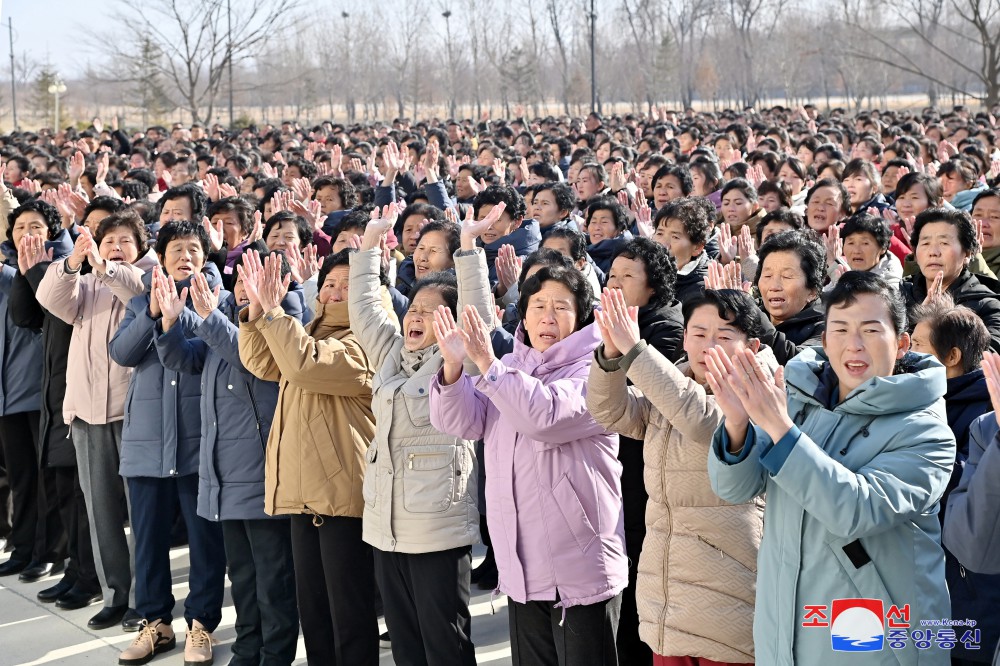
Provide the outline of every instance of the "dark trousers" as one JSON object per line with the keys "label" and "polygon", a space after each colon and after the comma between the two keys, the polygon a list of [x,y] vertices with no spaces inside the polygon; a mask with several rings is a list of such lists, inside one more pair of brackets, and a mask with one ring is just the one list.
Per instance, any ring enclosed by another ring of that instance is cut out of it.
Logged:
{"label": "dark trousers", "polygon": [[362,518],[293,515],[291,519],[292,545],[299,612],[309,666],[374,666],[378,664],[378,628],[374,605],[374,574],[371,548],[362,541]]}
{"label": "dark trousers", "polygon": [[291,543],[290,521],[286,519],[261,519],[257,520],[226,520],[221,522],[231,584],[231,593],[236,612],[236,637],[229,666],[289,666],[295,658],[299,628]]}
{"label": "dark trousers", "polygon": [[5,463],[2,442],[0,442],[0,538],[5,539],[9,537],[11,530],[11,491]]}
{"label": "dark trousers", "polygon": [[174,516],[172,508],[179,500],[181,511],[189,536],[189,592],[185,600],[185,617],[189,628],[196,619],[211,633],[220,624],[226,564],[221,526],[196,515],[198,480],[197,473],[183,476],[166,478],[134,477],[128,479],[132,530],[135,542],[135,596],[137,613],[150,622],[160,619],[170,624],[174,602],[169,554],[170,546],[170,532]]}
{"label": "dark trousers", "polygon": [[471,617],[469,611],[471,560],[471,547],[467,546],[433,553],[413,554],[374,551],[376,577],[384,602],[386,624],[391,638],[393,660],[397,666],[476,666],[475,648],[471,638]]}
{"label": "dark trousers", "polygon": [[565,619],[560,627],[564,609],[555,607],[555,601],[532,601],[522,604],[510,600],[508,604],[512,661],[515,666],[618,666],[616,636],[621,604],[621,594],[603,602],[565,609]]}
{"label": "dark trousers", "polygon": [[58,504],[49,500],[55,481],[52,468],[39,469],[38,443],[40,416],[38,410],[8,415],[0,417],[0,443],[3,447],[13,506],[11,531],[9,540],[13,548],[11,559],[17,561],[55,562],[66,558],[67,539],[59,516]]}
{"label": "dark trousers", "polygon": [[78,591],[96,594],[100,591],[100,584],[97,576],[85,502],[76,467],[51,468],[55,484],[54,493],[49,494],[59,508],[62,522],[68,536],[68,553],[69,559],[65,576],[74,582],[74,586]]}

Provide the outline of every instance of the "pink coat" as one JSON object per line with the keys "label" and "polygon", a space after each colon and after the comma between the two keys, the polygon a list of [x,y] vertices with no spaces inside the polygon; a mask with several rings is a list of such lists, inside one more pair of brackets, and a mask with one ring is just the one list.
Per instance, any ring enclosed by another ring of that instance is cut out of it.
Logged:
{"label": "pink coat", "polygon": [[585,406],[590,359],[601,338],[594,324],[576,332],[542,353],[525,345],[519,328],[513,352],[494,362],[483,376],[474,379],[466,374],[453,385],[441,386],[439,374],[431,381],[431,423],[442,432],[465,439],[485,439],[486,497],[487,513],[499,574],[499,589],[516,602],[557,600],[563,608],[597,603],[613,597],[627,586],[627,558],[625,554],[618,438],[596,422]]}

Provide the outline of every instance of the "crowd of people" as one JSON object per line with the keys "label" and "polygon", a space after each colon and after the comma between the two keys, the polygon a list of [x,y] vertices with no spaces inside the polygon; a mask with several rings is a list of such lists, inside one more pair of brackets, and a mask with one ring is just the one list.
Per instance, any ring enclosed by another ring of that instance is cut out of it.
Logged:
{"label": "crowd of people", "polygon": [[[211,665],[228,573],[236,616],[232,666],[292,664],[301,629],[309,665],[375,665],[382,645],[401,666],[475,665],[469,605],[472,586],[507,596],[512,660],[519,665],[719,666],[859,663],[968,666],[994,661],[1000,633],[1000,133],[995,116],[966,109],[849,113],[806,108],[531,118],[249,127],[157,126],[130,133],[96,119],[88,129],[0,135],[0,317],[0,547],[10,553],[0,572],[30,582],[61,574],[37,599],[65,610],[103,604],[88,626],[137,632],[118,664],[144,664],[175,648],[170,547],[186,542],[190,555],[189,592],[184,600],[184,663]],[[471,546],[483,542],[487,557],[473,569]]]}

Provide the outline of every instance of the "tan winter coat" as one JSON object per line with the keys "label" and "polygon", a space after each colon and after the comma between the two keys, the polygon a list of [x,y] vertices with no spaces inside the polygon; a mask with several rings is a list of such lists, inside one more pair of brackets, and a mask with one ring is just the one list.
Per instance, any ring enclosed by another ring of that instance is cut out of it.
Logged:
{"label": "tan winter coat", "polygon": [[158,264],[155,253],[151,249],[133,264],[108,262],[105,275],[94,272],[86,274],[66,272],[65,261],[54,262],[48,267],[35,295],[40,305],[56,317],[73,326],[66,379],[66,392],[63,404],[63,418],[68,425],[77,417],[89,425],[101,425],[123,420],[125,401],[132,369],[120,366],[111,359],[108,344],[117,331],[130,300],[144,291],[143,274]]}
{"label": "tan winter coat", "polygon": [[[443,365],[437,344],[418,351],[406,351],[402,334],[380,304],[379,294],[386,291],[379,284],[380,252],[371,249],[351,256],[350,307],[352,327],[377,371],[373,383],[373,408],[376,418],[376,437],[369,451],[363,491],[365,500],[363,539],[382,552],[430,553],[479,543],[478,474],[474,442],[440,433],[430,422],[430,382]],[[455,256],[459,275],[467,277],[460,282],[459,308],[465,302],[476,305],[487,322],[494,320],[484,252],[480,249],[467,256]],[[431,327],[432,320],[425,317],[424,324]],[[461,264],[470,264],[466,271],[461,270]]]}
{"label": "tan winter coat", "polygon": [[[621,359],[603,359],[603,345],[591,367],[586,403],[596,420],[610,430],[643,442],[645,488],[649,496],[646,511],[646,534],[639,562],[636,593],[641,639],[661,656],[693,656],[721,662],[754,662],[753,625],[757,554],[763,531],[763,502],[732,505],[718,498],[712,490],[706,466],[713,434],[723,417],[713,398],[694,380],[686,364],[676,367],[653,348],[642,343]],[[766,347],[757,357],[776,368],[774,357]]]}
{"label": "tan winter coat", "polygon": [[[373,368],[349,326],[348,303],[342,302],[317,306],[315,317],[306,327],[277,306],[252,322],[247,320],[248,308],[240,312],[239,355],[247,370],[260,379],[279,383],[278,401],[267,444],[265,467],[265,510],[269,515],[290,514],[313,514],[362,518],[363,509],[362,490],[366,451],[374,435],[374,419],[371,409]],[[382,306],[391,312],[391,304],[386,293]]]}

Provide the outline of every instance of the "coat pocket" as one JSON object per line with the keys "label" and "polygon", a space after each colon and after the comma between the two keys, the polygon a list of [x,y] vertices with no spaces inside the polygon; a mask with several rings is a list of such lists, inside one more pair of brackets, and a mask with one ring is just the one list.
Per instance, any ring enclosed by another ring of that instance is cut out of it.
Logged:
{"label": "coat pocket", "polygon": [[401,393],[411,424],[417,428],[427,428],[431,426],[430,415],[429,387],[425,386],[416,387],[411,385],[404,385],[403,389]]}
{"label": "coat pocket", "polygon": [[412,513],[433,513],[445,511],[451,506],[456,478],[455,456],[456,446],[422,446],[407,450],[404,455],[403,486],[404,509]]}
{"label": "coat pocket", "polygon": [[563,475],[559,482],[552,488],[552,495],[559,510],[569,529],[581,550],[586,552],[597,536],[591,522],[588,518],[576,491],[567,475]]}
{"label": "coat pocket", "polygon": [[[307,427],[312,440],[313,451],[319,462],[327,479],[331,479],[342,471],[342,463],[337,448],[337,443],[326,416],[321,414],[309,420]],[[307,456],[303,456],[303,465],[307,466],[309,461]]]}
{"label": "coat pocket", "polygon": [[367,507],[374,507],[376,503],[377,492],[375,487],[376,483],[377,469],[377,444],[373,441],[366,452],[366,467],[363,480],[362,491],[364,501]]}

